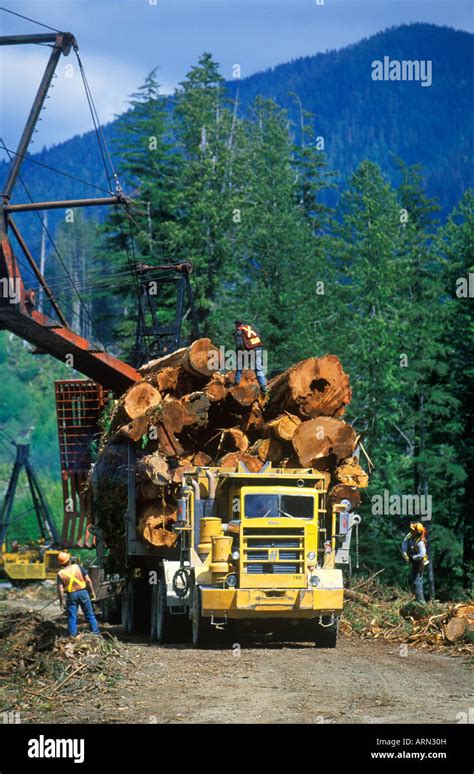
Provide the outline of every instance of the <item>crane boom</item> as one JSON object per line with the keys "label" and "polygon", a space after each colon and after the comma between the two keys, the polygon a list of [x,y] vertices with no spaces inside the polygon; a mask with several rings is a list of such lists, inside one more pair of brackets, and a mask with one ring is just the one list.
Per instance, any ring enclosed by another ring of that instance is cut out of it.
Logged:
{"label": "crane boom", "polygon": [[[106,199],[102,198],[55,202],[12,204],[11,197],[50,85],[61,56],[68,56],[72,48],[77,51],[77,42],[70,32],[59,32],[55,34],[0,36],[0,46],[46,43],[52,44],[52,50],[12,162],[4,188],[0,208],[0,329],[5,329],[17,335],[34,346],[42,353],[50,354],[106,388],[120,394],[141,378],[137,370],[93,344],[70,329],[55,299],[31,254],[22,236],[17,224],[13,222],[12,213],[33,210],[123,203],[123,196],[111,196]],[[56,321],[35,308],[35,291],[26,289],[8,234],[10,228],[56,315]]]}

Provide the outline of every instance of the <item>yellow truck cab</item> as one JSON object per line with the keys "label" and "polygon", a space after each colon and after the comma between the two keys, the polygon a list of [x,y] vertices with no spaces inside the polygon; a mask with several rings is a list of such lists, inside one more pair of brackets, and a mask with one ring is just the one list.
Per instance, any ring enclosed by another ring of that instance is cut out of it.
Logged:
{"label": "yellow truck cab", "polygon": [[[215,629],[238,625],[263,631],[281,630],[287,636],[329,647],[336,645],[339,618],[343,607],[343,573],[336,563],[347,564],[351,527],[361,519],[347,511],[347,505],[336,506],[331,513],[326,506],[327,480],[325,474],[313,469],[273,469],[269,463],[258,473],[249,473],[241,463],[238,473],[216,468],[202,468],[187,477],[182,489],[175,529],[181,533],[181,554],[179,563],[164,561],[167,606],[172,609],[173,593],[187,604],[191,621],[193,643],[198,646],[208,642]],[[157,620],[156,632],[168,624],[169,620]],[[163,617],[163,611],[156,609],[154,615]]]}
{"label": "yellow truck cab", "polygon": [[106,574],[107,558],[98,532],[98,555],[106,557],[90,573],[106,619],[111,623],[122,623],[128,632],[149,632],[151,640],[159,643],[191,640],[196,647],[213,644],[224,630],[245,630],[288,640],[312,642],[319,646],[336,647],[339,618],[343,608],[343,567],[348,565],[352,529],[361,519],[351,512],[348,500],[329,508],[327,500],[327,474],[313,469],[273,468],[269,462],[257,473],[248,471],[241,461],[237,471],[216,467],[201,467],[185,474],[177,502],[176,539],[171,547],[150,546],[143,541],[137,528],[136,477],[132,457],[129,466],[128,504],[124,519],[124,570]]}

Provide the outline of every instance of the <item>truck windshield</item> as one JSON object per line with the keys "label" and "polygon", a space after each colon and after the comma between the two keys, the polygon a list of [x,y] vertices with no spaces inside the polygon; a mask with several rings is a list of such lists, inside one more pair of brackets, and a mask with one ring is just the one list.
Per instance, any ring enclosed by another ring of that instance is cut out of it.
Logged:
{"label": "truck windshield", "polygon": [[314,497],[298,495],[287,495],[269,494],[250,494],[245,496],[245,501],[244,508],[245,518],[278,518],[282,517],[312,519],[314,514]]}

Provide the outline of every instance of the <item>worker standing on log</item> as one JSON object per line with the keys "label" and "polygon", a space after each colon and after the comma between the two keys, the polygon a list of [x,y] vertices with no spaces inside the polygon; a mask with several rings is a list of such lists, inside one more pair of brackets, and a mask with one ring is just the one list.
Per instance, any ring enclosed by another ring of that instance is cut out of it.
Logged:
{"label": "worker standing on log", "polygon": [[98,636],[100,632],[94,613],[91,599],[96,599],[91,579],[82,566],[72,563],[70,556],[67,552],[59,552],[58,561],[62,566],[57,575],[57,588],[61,609],[67,611],[69,636],[77,637],[77,619],[78,607],[80,606],[93,634]]}
{"label": "worker standing on log", "polygon": [[402,546],[402,551],[405,561],[409,562],[411,566],[411,580],[415,595],[416,601],[423,604],[425,603],[423,588],[423,574],[424,568],[429,562],[426,545],[426,530],[422,523],[411,523],[409,532],[403,541]]}
{"label": "worker standing on log", "polygon": [[244,353],[252,353],[252,355],[246,355],[251,362],[252,366],[250,370],[254,370],[260,387],[261,394],[265,396],[267,394],[266,379],[263,370],[263,343],[258,333],[249,325],[244,324],[242,321],[235,321],[235,329],[234,334],[236,346],[238,363],[235,378],[235,384],[239,385],[242,377],[243,367],[242,361]]}

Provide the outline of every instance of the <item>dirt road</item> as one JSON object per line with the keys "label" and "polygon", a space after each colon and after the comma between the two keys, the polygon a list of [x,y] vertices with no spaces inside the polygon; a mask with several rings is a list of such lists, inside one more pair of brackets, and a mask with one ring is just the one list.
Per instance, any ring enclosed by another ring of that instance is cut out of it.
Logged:
{"label": "dirt road", "polygon": [[399,656],[399,649],[378,641],[355,641],[342,638],[336,650],[317,650],[311,644],[261,646],[251,642],[241,644],[240,648],[229,645],[217,650],[197,651],[187,646],[158,646],[119,634],[133,663],[132,673],[123,679],[111,695],[102,698],[101,717],[103,722],[170,723],[182,722],[201,723],[226,722],[262,723],[456,723],[457,713],[467,711],[473,700],[472,679],[465,660],[410,650],[406,657]]}
{"label": "dirt road", "polygon": [[[311,644],[281,644],[244,639],[236,646],[231,639],[216,649],[198,651],[187,645],[157,646],[144,637],[126,635],[120,627],[103,625],[104,634],[108,632],[119,640],[121,678],[112,685],[105,683],[77,693],[70,699],[63,693],[66,704],[50,703],[25,714],[25,721],[112,723],[389,723],[455,723],[474,703],[472,673],[465,658],[442,655],[409,649],[406,656],[401,655],[400,646],[379,640],[361,640],[341,636],[336,650],[317,649]],[[19,599],[13,606],[17,609],[38,608],[40,603]],[[48,617],[58,616],[54,605],[43,612]]]}

